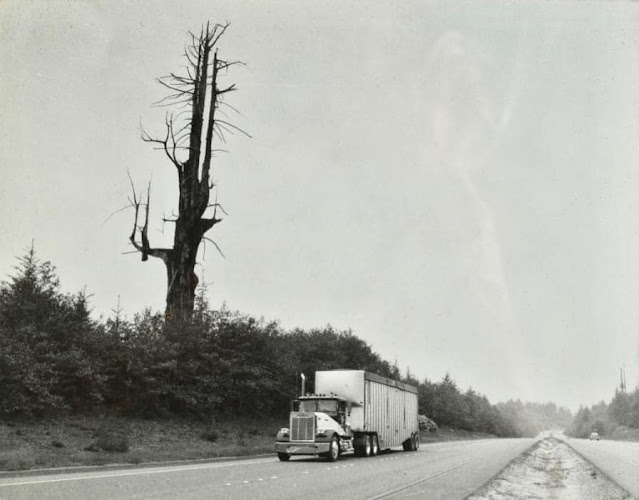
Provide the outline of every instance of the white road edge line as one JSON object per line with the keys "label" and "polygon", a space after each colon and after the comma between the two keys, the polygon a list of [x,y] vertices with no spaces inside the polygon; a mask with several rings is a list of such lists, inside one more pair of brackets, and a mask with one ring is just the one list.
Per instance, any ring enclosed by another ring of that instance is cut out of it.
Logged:
{"label": "white road edge line", "polygon": [[134,471],[123,471],[115,473],[105,474],[97,474],[51,479],[36,480],[17,482],[0,483],[0,488],[6,487],[53,483],[85,480],[129,476],[158,474],[163,473],[182,472],[194,470],[198,470],[218,468],[261,463],[267,458],[259,461],[251,461],[231,462],[223,464],[208,464],[178,467],[174,468],[143,469]]}
{"label": "white road edge line", "polygon": [[416,485],[447,473],[451,471],[459,468],[472,462],[477,460],[477,457],[456,465],[445,470],[441,471],[398,488],[380,494],[374,497],[369,498],[369,500],[378,500],[383,498],[400,492],[410,488]]}

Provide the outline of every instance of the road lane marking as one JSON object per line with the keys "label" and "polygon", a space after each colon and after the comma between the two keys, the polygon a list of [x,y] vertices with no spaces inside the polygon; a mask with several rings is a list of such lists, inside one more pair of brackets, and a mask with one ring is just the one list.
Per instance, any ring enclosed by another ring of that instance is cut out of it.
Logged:
{"label": "road lane marking", "polygon": [[17,482],[0,483],[0,488],[4,487],[21,486],[76,481],[94,479],[109,478],[131,476],[141,475],[162,474],[176,472],[182,472],[229,467],[247,464],[247,465],[263,463],[267,459],[263,459],[258,461],[243,461],[234,463],[214,464],[208,464],[188,466],[183,466],[172,468],[144,469],[132,471],[122,471],[108,474],[102,473],[80,476],[68,477],[53,479],[39,479]]}
{"label": "road lane marking", "polygon": [[477,460],[477,458],[474,458],[462,463],[461,463],[442,471],[436,473],[408,484],[395,489],[380,494],[374,497],[369,498],[369,500],[378,500],[401,492],[412,487],[429,480],[445,474]]}

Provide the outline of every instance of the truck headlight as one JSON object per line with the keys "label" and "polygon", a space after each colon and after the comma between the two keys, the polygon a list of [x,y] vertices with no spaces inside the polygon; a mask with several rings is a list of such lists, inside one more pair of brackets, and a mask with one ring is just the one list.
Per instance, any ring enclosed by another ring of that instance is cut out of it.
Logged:
{"label": "truck headlight", "polygon": [[281,428],[279,432],[277,433],[276,440],[279,441],[288,441],[290,438],[289,429],[287,428]]}

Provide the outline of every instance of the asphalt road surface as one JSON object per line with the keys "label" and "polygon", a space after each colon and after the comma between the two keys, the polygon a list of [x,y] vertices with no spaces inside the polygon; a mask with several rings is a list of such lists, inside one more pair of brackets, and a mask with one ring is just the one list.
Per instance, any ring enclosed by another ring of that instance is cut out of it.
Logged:
{"label": "asphalt road surface", "polygon": [[592,441],[584,439],[565,439],[565,442],[586,459],[598,468],[635,497],[639,499],[639,442],[612,441],[608,440]]}
{"label": "asphalt road surface", "polygon": [[303,498],[324,499],[391,499],[396,498],[445,499],[462,499],[476,490],[534,443],[535,439],[493,439],[487,440],[448,442],[424,445],[416,452],[391,451],[372,458],[359,458],[346,454],[333,464],[317,458],[295,457],[288,462],[279,462],[275,456],[266,458],[199,464],[31,476],[26,477],[0,478],[0,499],[42,499],[53,498],[76,499],[84,498],[115,499],[129,498],[144,499],[170,498],[175,499],[296,499]]}

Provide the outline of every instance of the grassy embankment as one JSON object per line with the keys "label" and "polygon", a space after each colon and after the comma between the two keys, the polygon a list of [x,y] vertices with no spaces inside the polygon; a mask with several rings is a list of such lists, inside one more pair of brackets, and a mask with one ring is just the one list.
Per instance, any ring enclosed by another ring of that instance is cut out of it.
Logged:
{"label": "grassy embankment", "polygon": [[67,417],[53,420],[24,422],[0,422],[0,471],[75,466],[87,466],[113,464],[136,464],[154,462],[205,459],[227,456],[253,455],[272,452],[275,434],[281,425],[274,420],[266,421],[245,421],[223,422],[212,424],[187,420],[173,420],[159,421],[125,418]]}
{"label": "grassy embankment", "polygon": [[[187,420],[154,421],[141,419],[96,417],[67,417],[54,420],[23,422],[0,422],[0,471],[11,471],[76,466],[89,466],[113,464],[137,464],[155,462],[206,459],[274,453],[274,438],[277,431],[286,422],[272,419],[262,421],[252,420],[238,420],[209,424]],[[422,432],[422,443],[461,439],[475,439],[494,436],[444,428],[435,433]]]}

